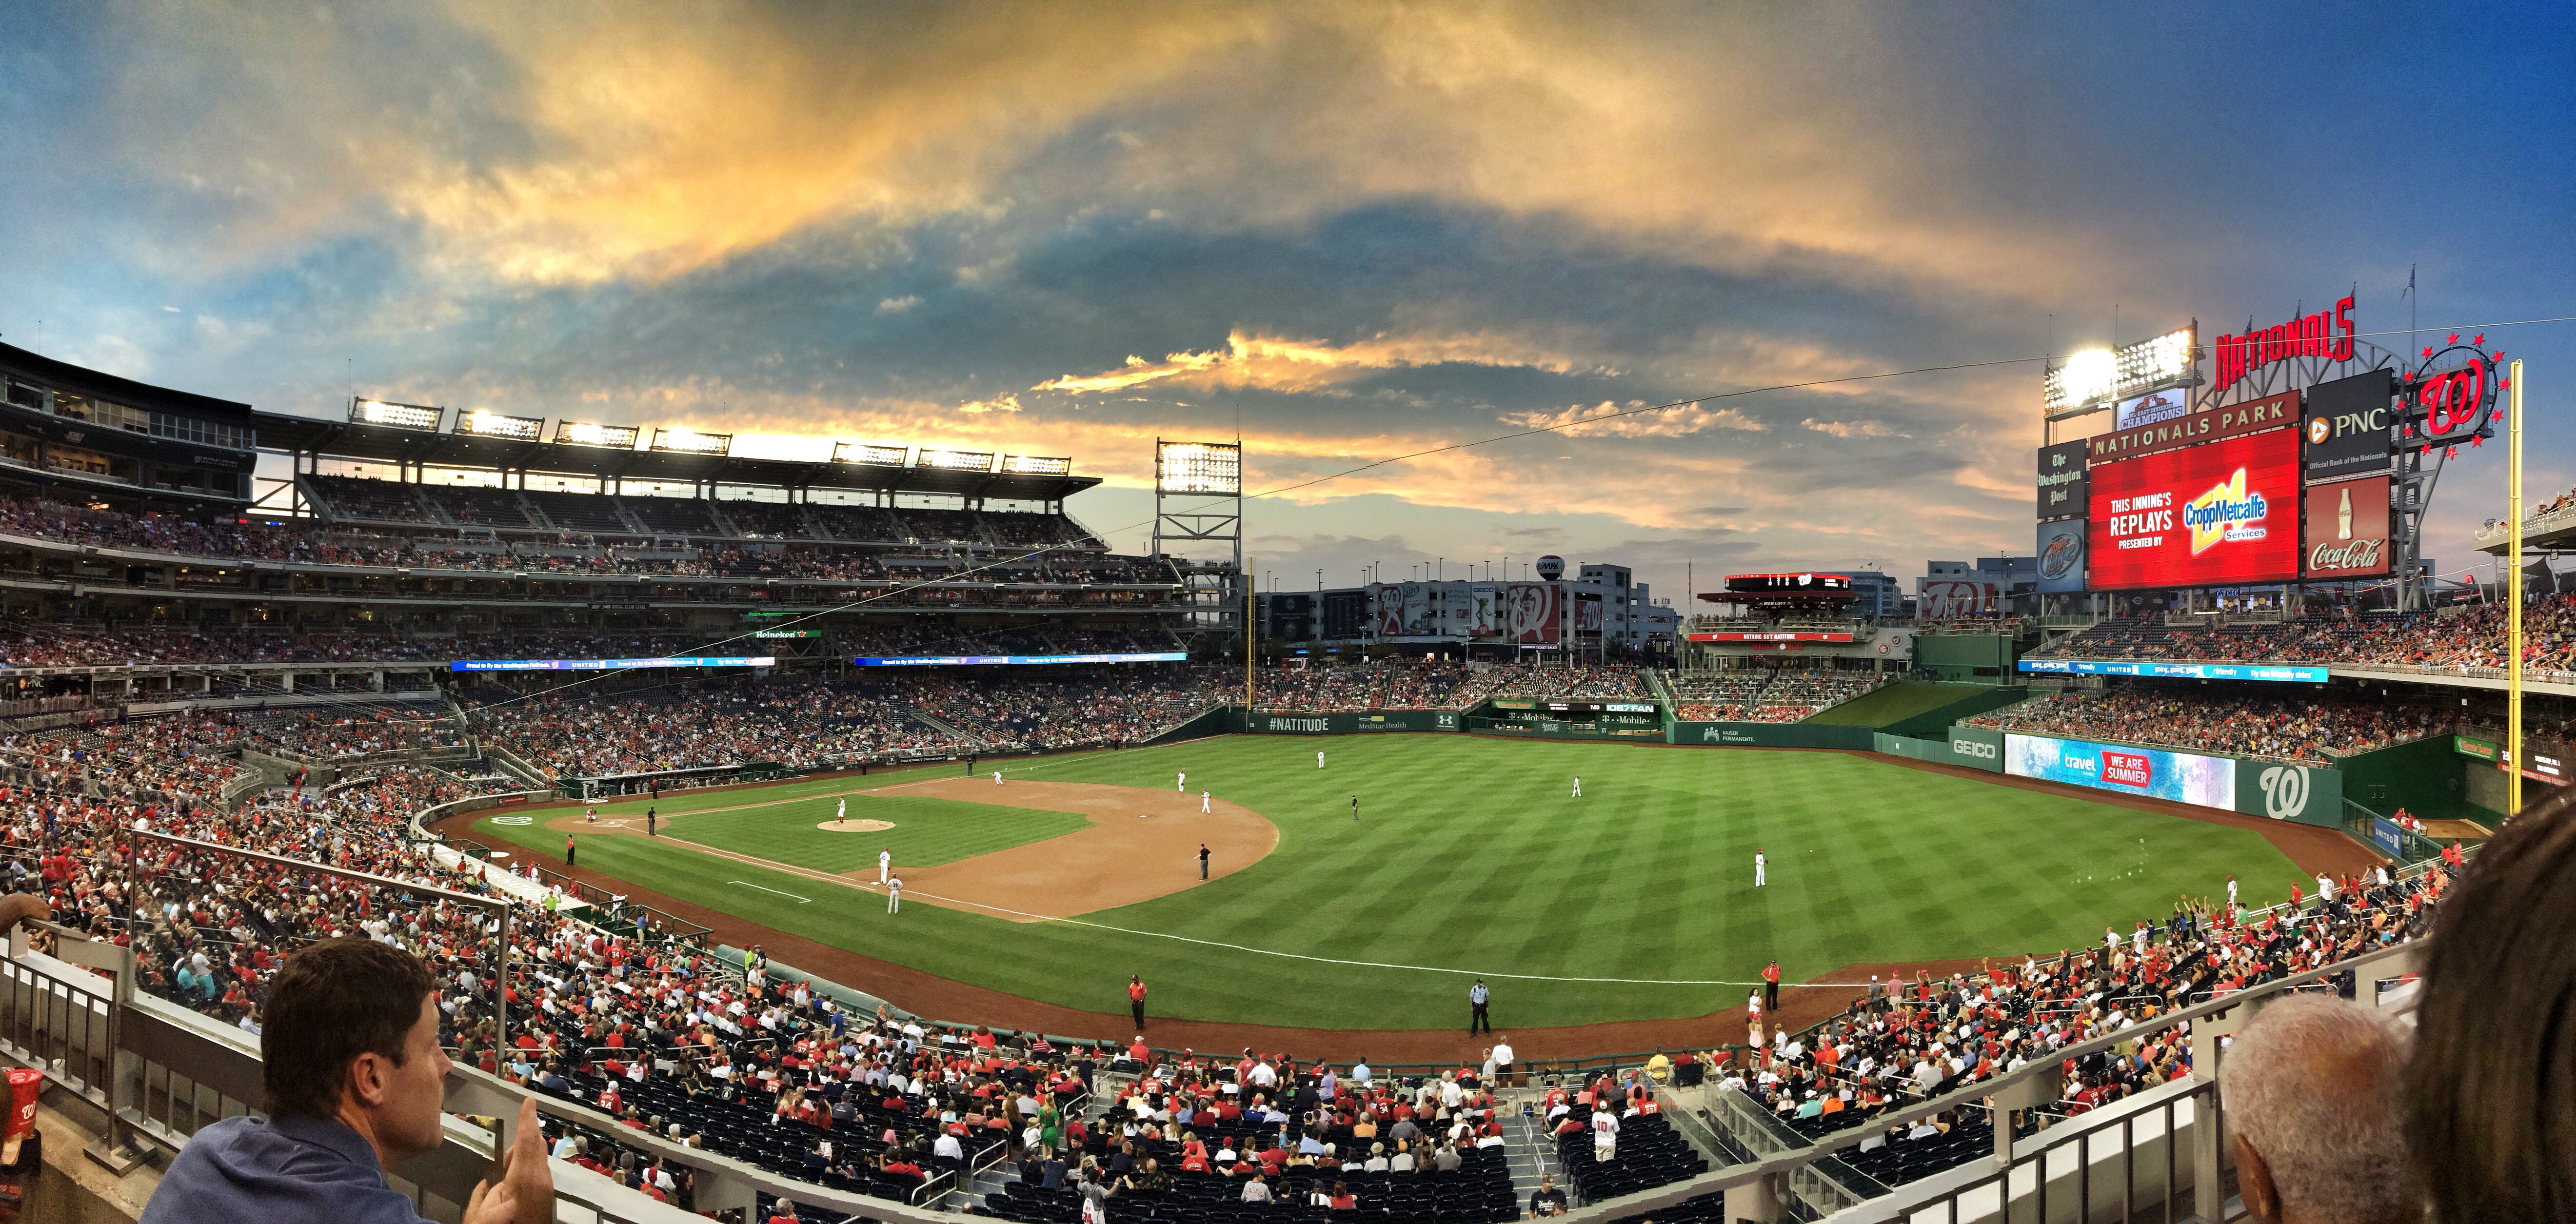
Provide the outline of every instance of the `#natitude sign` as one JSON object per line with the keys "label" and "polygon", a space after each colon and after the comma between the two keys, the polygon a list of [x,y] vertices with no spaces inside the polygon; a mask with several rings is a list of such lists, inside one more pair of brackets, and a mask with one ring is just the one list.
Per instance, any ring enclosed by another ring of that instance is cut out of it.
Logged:
{"label": "#natitude sign", "polygon": [[2088,518],[2088,590],[2210,586],[2289,580],[2299,574],[2298,479],[2298,431],[2285,429],[2095,467],[2090,474],[2091,509]]}

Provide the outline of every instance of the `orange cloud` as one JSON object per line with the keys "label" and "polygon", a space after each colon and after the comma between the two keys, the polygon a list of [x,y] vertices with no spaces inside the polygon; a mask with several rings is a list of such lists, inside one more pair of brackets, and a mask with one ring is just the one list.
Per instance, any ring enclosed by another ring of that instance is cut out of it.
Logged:
{"label": "orange cloud", "polygon": [[1443,336],[1378,336],[1348,344],[1258,336],[1236,330],[1222,350],[1174,352],[1155,363],[1131,354],[1122,367],[1089,376],[1065,375],[1035,385],[1031,391],[1062,391],[1075,394],[1121,390],[1164,380],[1195,386],[1255,387],[1284,391],[1314,390],[1373,371],[1454,363],[1529,368],[1564,374],[1576,366],[1567,355],[1533,350],[1515,341],[1483,333]]}

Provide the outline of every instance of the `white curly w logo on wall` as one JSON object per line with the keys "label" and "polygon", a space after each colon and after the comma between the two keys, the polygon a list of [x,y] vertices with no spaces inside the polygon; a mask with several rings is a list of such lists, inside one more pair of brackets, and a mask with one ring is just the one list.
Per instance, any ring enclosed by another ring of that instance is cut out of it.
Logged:
{"label": "white curly w logo on wall", "polygon": [[2263,769],[2259,781],[2265,795],[2265,813],[2273,819],[2293,819],[2303,812],[2309,798],[2311,785],[2307,770],[2302,767],[2277,765]]}

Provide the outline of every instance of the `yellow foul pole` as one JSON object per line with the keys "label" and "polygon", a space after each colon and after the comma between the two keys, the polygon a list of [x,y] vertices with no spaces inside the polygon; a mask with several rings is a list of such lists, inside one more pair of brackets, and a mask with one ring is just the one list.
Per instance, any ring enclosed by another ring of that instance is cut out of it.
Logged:
{"label": "yellow foul pole", "polygon": [[[1245,653],[1244,692],[1246,719],[1250,719],[1254,697],[1254,636],[1255,580],[1250,578],[1248,564],[1244,576],[1245,599],[1243,608],[1245,629],[1244,649]],[[1248,720],[1244,728],[1250,730]]]}
{"label": "yellow foul pole", "polygon": [[2511,575],[2509,606],[2509,665],[2508,740],[2512,757],[2508,781],[2508,816],[2518,815],[2522,802],[2522,784],[2525,755],[2523,736],[2523,536],[2523,363],[2517,359],[2510,365],[2509,440],[2509,568]]}

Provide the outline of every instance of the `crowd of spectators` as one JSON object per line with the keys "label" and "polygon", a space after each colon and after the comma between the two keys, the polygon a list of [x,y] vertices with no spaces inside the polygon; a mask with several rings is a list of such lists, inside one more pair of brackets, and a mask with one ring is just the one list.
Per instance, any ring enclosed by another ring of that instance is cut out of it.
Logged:
{"label": "crowd of spectators", "polygon": [[1801,721],[1829,707],[1866,693],[1883,681],[1875,673],[1847,673],[1830,670],[1738,670],[1667,675],[1666,682],[1677,702],[1675,717],[1682,721],[1787,723]]}
{"label": "crowd of spectators", "polygon": [[[2506,609],[2499,605],[2475,605],[2437,613],[2378,616],[2316,616],[2253,624],[2167,626],[2158,618],[2108,619],[2031,654],[2037,658],[2160,659],[2395,667],[2435,671],[2504,668],[2508,660]],[[2527,601],[2524,616],[2524,667],[2558,679],[2576,677],[2576,596],[2551,594]]]}
{"label": "crowd of spectators", "polygon": [[[2446,863],[2437,863],[2415,878],[2395,878],[2382,869],[2339,880],[2321,877],[2318,893],[2252,916],[2224,904],[2180,902],[2162,923],[2106,932],[2101,946],[2026,956],[2020,965],[1989,965],[1978,973],[1877,983],[1843,1015],[1803,1034],[1753,1031],[1751,1049],[1731,1058],[1711,1053],[1724,1087],[1744,1093],[1810,1138],[1869,1124],[1872,1116],[2054,1058],[2054,1051],[2130,1027],[2168,1012],[2342,960],[2429,930],[2432,906],[2452,883]],[[2191,1073],[2189,1032],[2168,1028],[2119,1051],[2064,1061],[2062,1088],[2046,1111],[2071,1116]],[[1959,1127],[1991,1128],[1984,1116],[1946,1116],[1867,1139],[1850,1157],[1855,1166],[1892,1183],[1926,1173],[1909,1155],[1912,1145],[1941,1143]]]}
{"label": "crowd of spectators", "polygon": [[2042,697],[1968,719],[1970,725],[2064,738],[2119,741],[2315,763],[2451,729],[2450,716],[2431,707],[2309,696],[2273,697],[2142,684],[2091,694],[2074,692]]}

